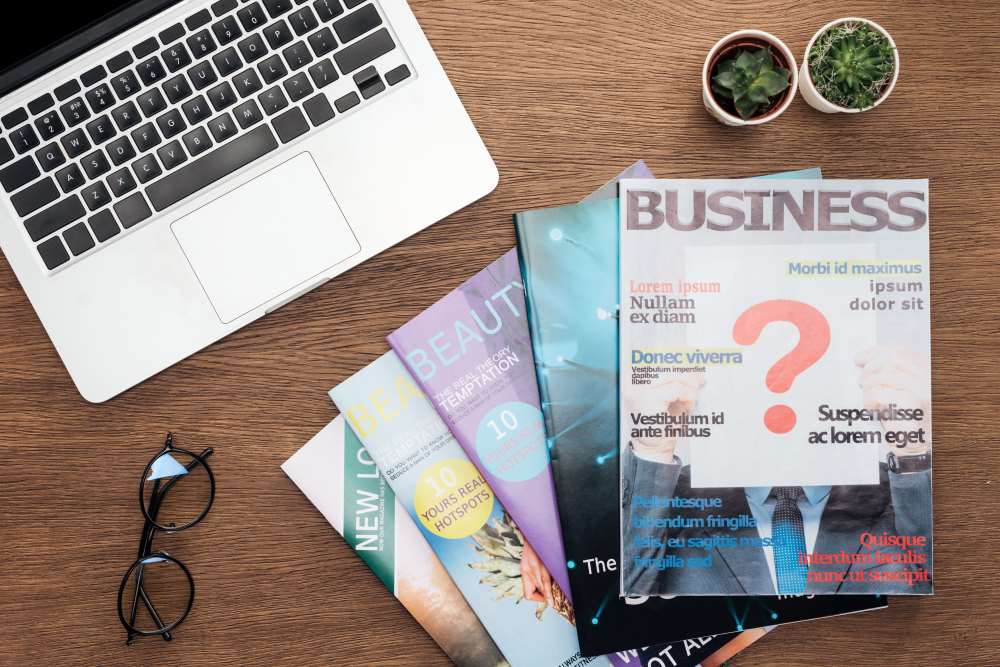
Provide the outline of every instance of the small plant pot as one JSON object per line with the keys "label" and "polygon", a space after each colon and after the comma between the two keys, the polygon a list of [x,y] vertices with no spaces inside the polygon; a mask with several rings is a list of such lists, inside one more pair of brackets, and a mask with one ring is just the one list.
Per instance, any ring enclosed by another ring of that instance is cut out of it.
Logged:
{"label": "small plant pot", "polygon": [[[813,108],[824,113],[858,113],[873,109],[887,99],[893,90],[898,79],[900,67],[898,50],[892,36],[881,26],[873,21],[867,19],[854,17],[845,17],[830,22],[818,30],[809,41],[806,47],[799,77],[801,84],[801,94],[804,100]],[[891,79],[874,103],[864,108],[853,108],[841,106],[826,99],[817,89],[810,74],[809,59],[810,52],[818,39],[829,30],[844,23],[860,23],[865,24],[885,36],[893,50],[894,62],[894,71]]]}
{"label": "small plant pot", "polygon": [[[770,33],[753,29],[748,29],[731,33],[716,42],[705,59],[702,76],[703,102],[706,109],[714,118],[725,125],[734,126],[758,125],[772,121],[787,109],[794,97],[798,86],[799,75],[794,55],[784,42]],[[726,100],[717,99],[711,87],[711,80],[717,64],[725,57],[740,49],[769,47],[775,60],[782,67],[788,70],[790,76],[789,85],[772,105],[761,114],[747,119],[742,118]]]}

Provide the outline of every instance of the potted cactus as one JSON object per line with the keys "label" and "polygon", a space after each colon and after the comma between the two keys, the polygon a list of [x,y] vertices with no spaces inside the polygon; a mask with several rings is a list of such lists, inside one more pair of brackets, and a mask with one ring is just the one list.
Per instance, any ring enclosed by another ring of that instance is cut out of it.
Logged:
{"label": "potted cactus", "polygon": [[808,43],[800,74],[802,96],[811,107],[826,113],[857,113],[871,109],[883,102],[892,92],[899,75],[899,59],[896,45],[887,31],[875,22],[860,18],[849,17],[835,20],[822,27]]}
{"label": "potted cactus", "polygon": [[757,30],[742,30],[723,37],[713,46],[705,60],[702,77],[704,105],[711,115],[723,124],[734,126],[755,125],[771,121],[783,112],[791,103],[798,85],[798,74],[793,54],[783,42],[769,33]]}

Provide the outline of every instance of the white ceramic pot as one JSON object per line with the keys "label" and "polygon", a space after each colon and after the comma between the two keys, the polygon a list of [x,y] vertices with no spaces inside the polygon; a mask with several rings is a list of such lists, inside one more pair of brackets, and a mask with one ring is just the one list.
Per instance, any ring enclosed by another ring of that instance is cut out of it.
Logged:
{"label": "white ceramic pot", "polygon": [[[801,94],[804,100],[813,108],[824,113],[858,113],[872,109],[882,103],[891,93],[898,79],[900,67],[898,50],[892,36],[881,26],[873,21],[867,19],[854,17],[845,17],[830,22],[817,31],[808,43],[805,52],[799,78],[801,82]],[[863,109],[842,107],[829,101],[820,94],[813,83],[809,71],[809,53],[816,40],[828,30],[835,26],[847,22],[853,22],[866,24],[883,34],[888,40],[893,49],[894,57],[894,71],[892,79],[880,97],[870,106]]]}
{"label": "white ceramic pot", "polygon": [[[758,125],[772,121],[785,111],[795,97],[799,76],[795,58],[791,51],[784,42],[770,33],[753,29],[732,32],[718,41],[708,53],[703,66],[702,81],[704,106],[715,119],[724,124],[732,126]],[[790,75],[790,86],[785,92],[785,97],[781,103],[762,116],[749,119],[744,119],[727,111],[715,100],[711,87],[711,74],[719,54],[732,44],[741,40],[765,42],[781,55],[788,64]]]}

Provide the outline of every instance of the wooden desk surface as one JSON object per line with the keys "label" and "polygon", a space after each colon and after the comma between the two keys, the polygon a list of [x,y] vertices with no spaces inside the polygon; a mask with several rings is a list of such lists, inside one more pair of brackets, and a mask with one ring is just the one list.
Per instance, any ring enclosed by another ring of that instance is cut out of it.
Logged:
{"label": "wooden desk surface", "polygon": [[[940,10],[928,2],[803,3],[793,0],[670,3],[557,0],[416,0],[413,8],[501,170],[501,183],[493,194],[366,264],[104,405],[90,405],[78,396],[5,260],[0,266],[0,664],[379,665],[445,665],[447,659],[281,472],[278,465],[336,414],[325,392],[387,349],[382,338],[513,245],[511,211],[575,201],[639,157],[661,176],[739,176],[818,165],[828,177],[930,177],[932,224],[936,518],[936,598],[894,600],[888,611],[783,627],[733,660],[735,665],[917,664],[996,665],[1000,622],[997,546],[997,370],[1000,359],[1000,224],[1000,142],[997,138],[1000,18],[990,1],[953,0]],[[817,27],[840,15],[868,16],[889,28],[901,49],[902,73],[892,99],[871,114],[827,118],[798,99],[776,123],[747,131],[724,128],[710,119],[700,104],[699,76],[703,57],[716,38],[734,29],[759,26],[785,39],[798,58]],[[134,493],[137,477],[169,428],[189,448],[214,447],[219,491],[213,512],[200,526],[157,542],[190,565],[199,588],[196,607],[171,644],[149,638],[128,649],[114,609],[119,578],[134,556],[141,520]]]}

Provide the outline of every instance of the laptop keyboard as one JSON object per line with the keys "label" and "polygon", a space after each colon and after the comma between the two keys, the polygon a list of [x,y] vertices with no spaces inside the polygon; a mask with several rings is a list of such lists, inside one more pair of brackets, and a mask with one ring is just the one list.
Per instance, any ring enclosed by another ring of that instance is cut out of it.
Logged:
{"label": "laptop keyboard", "polygon": [[[52,270],[118,237],[121,233],[350,110],[411,76],[405,63],[381,74],[370,62],[398,48],[374,2],[360,0],[220,0],[142,42],[0,118],[6,136],[0,136],[0,183],[47,269]],[[333,99],[322,90],[342,77],[353,78],[351,90]]]}

